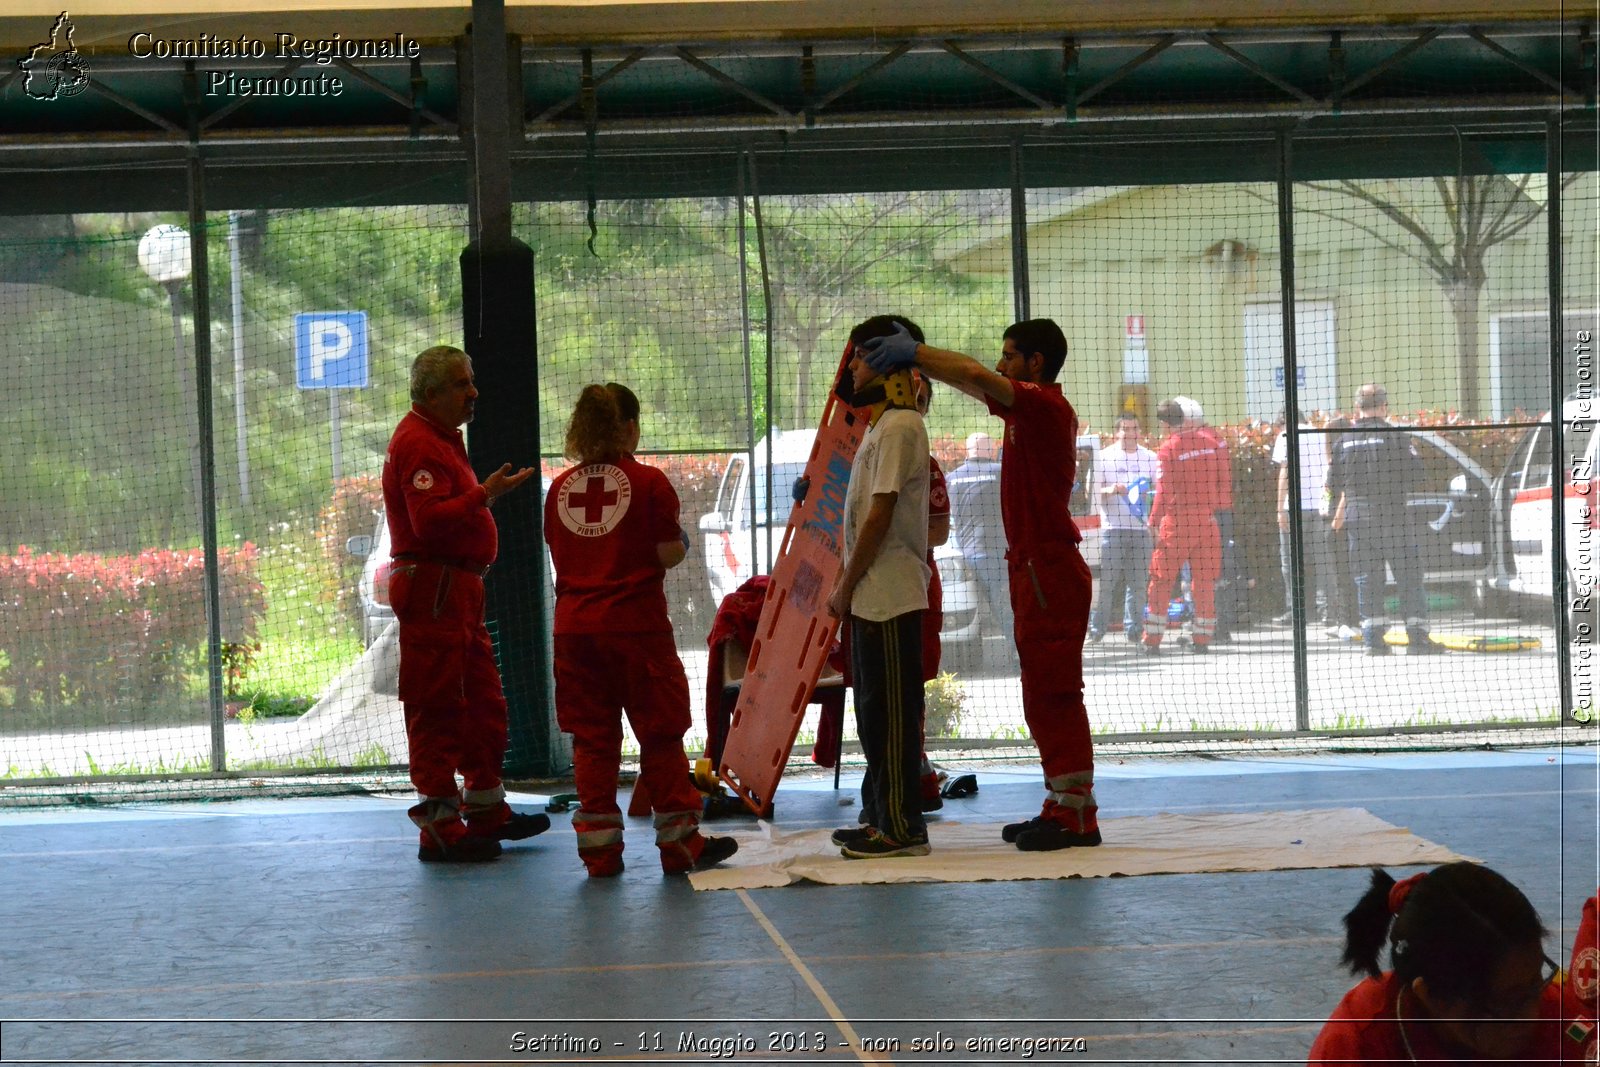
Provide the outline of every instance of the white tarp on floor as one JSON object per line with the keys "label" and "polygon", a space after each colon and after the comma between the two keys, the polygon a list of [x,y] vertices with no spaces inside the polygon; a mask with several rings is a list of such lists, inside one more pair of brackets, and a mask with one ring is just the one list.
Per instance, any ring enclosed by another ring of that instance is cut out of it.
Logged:
{"label": "white tarp on floor", "polygon": [[741,850],[727,865],[689,876],[696,890],[778,887],[804,881],[833,884],[908,882],[965,882],[1368,866],[1400,867],[1439,864],[1468,858],[1386,822],[1361,808],[1251,813],[1163,814],[1102,820],[1103,846],[1028,854],[1001,840],[999,824],[928,823],[932,853],[925,857],[866,860],[846,860],[829,840],[831,829],[785,832],[763,821],[760,831],[734,833]]}

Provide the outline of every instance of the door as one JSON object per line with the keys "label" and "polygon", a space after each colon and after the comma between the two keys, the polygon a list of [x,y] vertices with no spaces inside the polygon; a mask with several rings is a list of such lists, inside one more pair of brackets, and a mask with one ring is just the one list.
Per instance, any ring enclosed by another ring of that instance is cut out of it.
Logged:
{"label": "door", "polygon": [[1552,491],[1551,430],[1547,424],[1530,431],[1516,453],[1508,489],[1511,495],[1509,534],[1516,573],[1513,587],[1520,592],[1547,597],[1553,595],[1553,575],[1549,546],[1552,534]]}
{"label": "door", "polygon": [[1422,465],[1422,480],[1406,497],[1411,520],[1407,527],[1416,537],[1426,580],[1437,582],[1471,581],[1482,575],[1488,559],[1492,494],[1489,475],[1452,443],[1429,431],[1409,435]]}
{"label": "door", "polygon": [[[1245,305],[1245,381],[1247,416],[1254,419],[1272,422],[1284,411],[1286,394],[1281,305],[1258,303]],[[1305,413],[1338,410],[1335,306],[1329,301],[1301,301],[1296,304],[1296,333],[1297,385],[1299,408]]]}

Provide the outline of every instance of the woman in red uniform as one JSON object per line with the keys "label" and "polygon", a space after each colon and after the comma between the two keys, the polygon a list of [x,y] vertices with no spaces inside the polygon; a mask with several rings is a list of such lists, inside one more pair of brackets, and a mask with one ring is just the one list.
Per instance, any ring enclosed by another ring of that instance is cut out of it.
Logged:
{"label": "woman in red uniform", "polygon": [[[1503,1062],[1534,1063],[1582,1063],[1593,1051],[1592,977],[1586,1018],[1582,990],[1581,957],[1594,940],[1594,898],[1587,903],[1572,959],[1579,983],[1564,982],[1559,968],[1542,950],[1545,931],[1537,913],[1522,892],[1494,870],[1468,863],[1451,863],[1397,883],[1385,871],[1374,870],[1369,890],[1345,918],[1347,937],[1344,961],[1352,970],[1369,976],[1344,996],[1310,1050],[1310,1064],[1381,1064]],[[1390,946],[1391,971],[1379,971],[1378,957],[1385,942]]]}
{"label": "woman in red uniform", "polygon": [[573,736],[575,785],[581,807],[572,815],[579,853],[591,877],[612,877],[623,870],[622,814],[616,800],[625,712],[640,746],[640,780],[655,808],[656,841],[664,872],[677,873],[712,866],[737,851],[733,838],[700,836],[700,796],[687,777],[683,738],[691,722],[688,682],[675,648],[663,585],[665,571],[684,560],[689,541],[679,524],[679,499],[664,474],[632,457],[640,437],[638,399],[623,385],[585,386],[574,410],[566,435],[565,456],[577,464],[555,478],[545,502],[544,529],[555,571],[554,666],[558,725]]}

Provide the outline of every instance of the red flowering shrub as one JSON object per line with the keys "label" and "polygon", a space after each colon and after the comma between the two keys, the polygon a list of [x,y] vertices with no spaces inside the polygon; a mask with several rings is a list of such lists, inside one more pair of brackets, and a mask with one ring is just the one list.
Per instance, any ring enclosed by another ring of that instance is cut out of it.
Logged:
{"label": "red flowering shrub", "polygon": [[[160,700],[164,692],[182,687],[185,674],[203,667],[207,628],[203,553],[199,550],[146,550],[134,556],[35,554],[24,545],[12,556],[0,558],[0,646],[10,662],[0,681],[14,690],[14,705],[136,707]],[[222,640],[228,644],[251,644],[266,608],[263,587],[256,575],[256,548],[248,542],[238,549],[220,549]]]}

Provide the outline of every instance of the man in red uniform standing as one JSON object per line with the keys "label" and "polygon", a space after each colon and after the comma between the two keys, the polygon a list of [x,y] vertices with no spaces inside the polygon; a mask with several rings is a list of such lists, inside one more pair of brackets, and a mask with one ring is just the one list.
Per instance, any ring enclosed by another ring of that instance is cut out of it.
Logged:
{"label": "man in red uniform standing", "polygon": [[[496,498],[515,489],[535,473],[532,467],[513,472],[508,462],[481,483],[471,467],[459,427],[474,418],[476,391],[470,358],[459,349],[439,345],[422,352],[411,365],[411,409],[392,435],[381,477],[393,559],[390,595],[398,623],[400,652],[399,695],[404,706],[411,778],[422,800],[407,812],[420,829],[419,860],[469,863],[498,857],[502,840],[521,840],[549,828],[547,815],[514,813],[507,804],[500,771],[508,741],[507,708],[484,619],[484,574],[497,555],[497,528],[488,508]],[[457,791],[456,772],[464,779],[464,790]]]}
{"label": "man in red uniform standing", "polygon": [[1225,444],[1205,428],[1194,425],[1178,401],[1169,399],[1158,406],[1156,416],[1168,434],[1157,452],[1158,470],[1154,497],[1148,521],[1156,536],[1147,595],[1149,614],[1140,651],[1153,656],[1158,651],[1167,624],[1166,607],[1185,561],[1189,564],[1194,613],[1193,652],[1206,653],[1216,629],[1215,587],[1221,570],[1221,548],[1216,513],[1223,502],[1223,488],[1230,478]]}
{"label": "man in red uniform standing", "polygon": [[1005,331],[1001,357],[993,372],[968,356],[919,344],[905,332],[866,342],[869,364],[882,374],[913,363],[929,376],[984,402],[1006,425],[1000,477],[1002,523],[1006,533],[1009,588],[1020,664],[1024,716],[1040,753],[1047,793],[1039,816],[1005,826],[1001,837],[1026,852],[1101,844],[1093,782],[1093,750],[1083,691],[1083,649],[1092,597],[1090,572],[1077,547],[1082,537],[1067,508],[1076,468],[1077,415],[1055,381],[1067,356],[1067,341],[1054,320],[1036,319],[1015,323]]}

